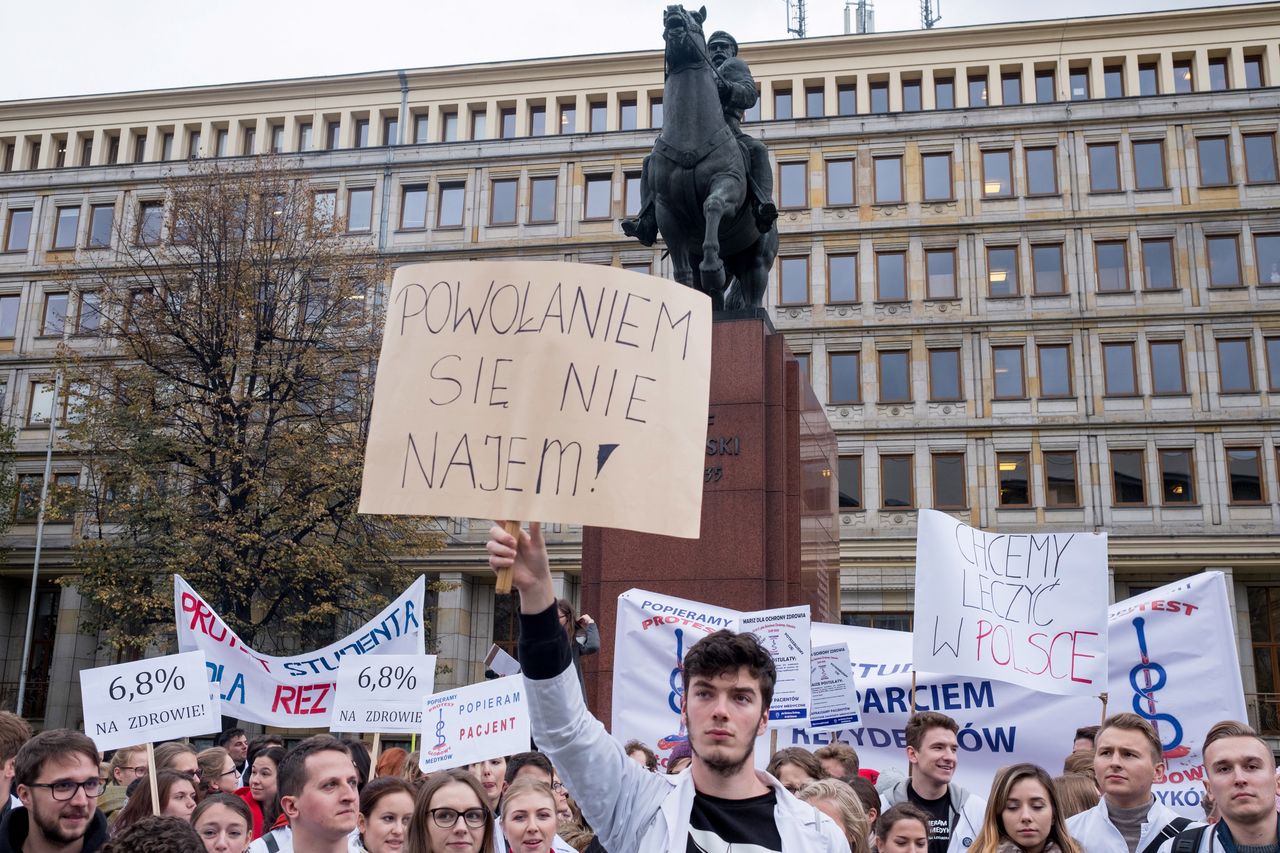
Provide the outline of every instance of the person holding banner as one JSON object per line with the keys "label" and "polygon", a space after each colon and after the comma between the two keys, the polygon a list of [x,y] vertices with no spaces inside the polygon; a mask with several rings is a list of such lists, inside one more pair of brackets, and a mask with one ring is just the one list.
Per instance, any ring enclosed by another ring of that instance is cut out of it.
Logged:
{"label": "person holding banner", "polygon": [[1034,764],[1022,763],[1003,768],[993,781],[990,798],[979,834],[969,853],[1083,853],[1067,831],[1063,815],[1058,804],[1052,781],[1047,772]]}
{"label": "person holding banner", "polygon": [[490,566],[496,571],[509,571],[521,601],[519,656],[529,701],[532,737],[550,757],[607,851],[614,853],[676,853],[750,844],[757,850],[790,853],[848,853],[849,845],[832,819],[792,796],[774,777],[754,771],[752,760],[756,740],[766,729],[776,675],[775,664],[753,635],[719,630],[699,640],[684,656],[682,719],[694,754],[690,771],[675,777],[674,784],[641,768],[586,709],[567,637],[559,622],[545,542],[537,522],[516,538],[494,524],[487,545]]}
{"label": "person holding banner", "polygon": [[883,805],[885,809],[900,803],[910,803],[930,816],[929,835],[929,853],[962,853],[970,847],[977,835],[986,805],[986,800],[952,783],[958,759],[958,723],[947,715],[934,711],[925,711],[912,715],[905,726],[906,752],[911,771],[910,778],[898,783],[883,794]]}
{"label": "person holding banner", "polygon": [[15,790],[24,808],[11,808],[0,823],[0,853],[97,853],[108,840],[107,821],[95,805],[95,799],[102,790],[97,749],[92,740],[82,733],[66,729],[51,729],[36,734],[21,747],[15,759]]}
{"label": "person holding banner", "polygon": [[1212,727],[1205,737],[1202,749],[1208,788],[1222,816],[1216,824],[1187,828],[1159,848],[1161,853],[1231,853],[1235,851],[1267,851],[1271,853],[1280,849],[1280,821],[1276,807],[1277,788],[1276,765],[1271,749],[1251,727],[1238,721],[1223,721]]}
{"label": "person holding banner", "polygon": [[1095,807],[1072,817],[1067,822],[1067,830],[1087,853],[1155,853],[1162,843],[1191,823],[1157,800],[1151,792],[1155,779],[1164,774],[1162,743],[1149,722],[1136,714],[1125,712],[1106,718],[1097,733],[1094,772],[1103,800]]}

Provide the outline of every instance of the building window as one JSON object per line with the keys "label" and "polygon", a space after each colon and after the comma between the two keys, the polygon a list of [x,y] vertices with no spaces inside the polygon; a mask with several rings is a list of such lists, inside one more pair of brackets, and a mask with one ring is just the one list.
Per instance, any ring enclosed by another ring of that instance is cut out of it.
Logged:
{"label": "building window", "polygon": [[58,207],[56,213],[56,219],[54,237],[52,248],[57,249],[65,249],[74,248],[76,244],[80,211],[80,205],[74,206]]}
{"label": "building window", "polygon": [[997,453],[998,483],[998,498],[1000,507],[1029,507],[1031,503],[1030,474],[1030,454],[1025,452]]}
{"label": "building window", "polygon": [[[1270,337],[1265,340],[1265,348],[1268,372],[1268,390],[1273,392],[1280,391],[1280,337]],[[9,309],[5,301],[15,297],[0,297],[0,337],[12,337],[12,332],[5,334],[4,330],[11,327],[12,323],[9,318],[10,311],[16,321],[16,303]]]}
{"label": "building window", "polygon": [[446,111],[442,113],[442,141],[447,142],[457,141],[459,138],[459,117],[457,111]]}
{"label": "building window", "polygon": [[11,208],[9,212],[4,246],[6,252],[25,252],[29,243],[32,220],[32,209],[15,209]]}
{"label": "building window", "polygon": [[491,182],[490,213],[490,225],[511,225],[516,223],[517,215],[517,192],[518,180],[514,178],[507,179],[496,179]]}
{"label": "building window", "polygon": [[1068,450],[1047,450],[1042,453],[1046,490],[1046,506],[1051,507],[1076,507],[1080,505],[1077,475],[1077,452]]}
{"label": "building window", "polygon": [[1135,353],[1135,348],[1132,342],[1103,343],[1102,348],[1104,367],[1105,396],[1136,396],[1138,392]]}
{"label": "building window", "polygon": [[557,178],[552,176],[533,177],[530,182],[531,192],[529,219],[530,223],[540,223],[555,222],[556,215]]}
{"label": "building window", "polygon": [[1061,244],[1052,245],[1032,246],[1033,294],[1038,295],[1058,295],[1066,292],[1062,247]]}
{"label": "building window", "polygon": [[1146,505],[1144,452],[1140,450],[1111,450],[1110,455],[1113,485],[1113,503],[1117,506],[1132,505]]}
{"label": "building window", "polygon": [[856,96],[856,86],[853,84],[839,84],[837,87],[837,101],[838,115],[843,116],[855,115],[857,113]]}
{"label": "building window", "polygon": [[906,252],[876,252],[877,302],[889,302],[904,301],[908,300],[906,276]]}
{"label": "building window", "polygon": [[1009,197],[1013,195],[1012,169],[1012,152],[1008,150],[982,151],[983,197],[988,198]]}
{"label": "building window", "polygon": [[1263,63],[1262,55],[1253,55],[1244,57],[1245,86],[1250,89],[1257,88],[1261,88],[1264,86]]}
{"label": "building window", "polygon": [[576,132],[576,104],[572,103],[565,103],[560,106],[558,126],[559,128],[559,134],[572,134]]}
{"label": "building window", "polygon": [[1017,72],[1003,73],[1001,77],[1002,91],[1002,101],[1003,105],[1017,105],[1022,103],[1022,87],[1021,74]]}
{"label": "building window", "polygon": [[1069,398],[1073,396],[1070,348],[1069,344],[1043,344],[1038,346],[1039,389],[1041,398]]}
{"label": "building window", "polygon": [[940,110],[945,109],[955,109],[955,89],[954,78],[950,77],[935,77],[934,83],[935,95],[935,108]]}
{"label": "building window", "polygon": [[922,155],[923,189],[923,197],[925,201],[951,201],[954,197],[954,185],[952,171],[952,156],[950,152],[926,154]]}
{"label": "building window", "polygon": [[[297,126],[297,150],[303,152],[311,150],[313,145],[312,130],[312,122],[299,122]],[[228,138],[228,130],[224,128],[218,130],[216,136],[217,156],[222,157],[227,156]]]}
{"label": "building window", "polygon": [[110,246],[114,228],[114,204],[109,204],[91,206],[91,211],[88,241],[88,247],[93,248],[100,248]]}
{"label": "building window", "polygon": [[624,173],[624,197],[623,201],[624,217],[638,217],[641,207],[641,173],[637,172]]}
{"label": "building window", "polygon": [[879,403],[897,403],[910,402],[912,398],[910,375],[910,354],[908,350],[886,350],[877,352],[879,373]]}
{"label": "building window", "polygon": [[417,185],[402,187],[400,228],[406,230],[420,230],[426,228],[426,214],[428,190],[427,185]]}
{"label": "building window", "polygon": [[809,265],[809,256],[785,256],[780,259],[780,305],[796,305],[809,304],[810,300]]}
{"label": "building window", "polygon": [[1245,161],[1246,183],[1274,183],[1277,179],[1277,170],[1274,132],[1273,133],[1247,134],[1243,136]]}
{"label": "building window", "polygon": [[910,453],[903,455],[880,455],[882,507],[887,509],[894,508],[910,508],[915,506],[913,490],[913,457]]}
{"label": "building window", "polygon": [[796,209],[808,207],[806,179],[807,179],[807,164],[803,162],[784,162],[779,165],[779,177],[780,191],[779,195],[780,207],[787,209]]}
{"label": "building window", "polygon": [[1022,346],[992,346],[994,381],[994,399],[1024,399],[1026,395]]}
{"label": "building window", "polygon": [[860,370],[860,352],[836,352],[829,354],[829,404],[837,405],[861,403]]}
{"label": "building window", "polygon": [[638,123],[638,106],[636,100],[630,99],[619,101],[619,116],[618,129],[624,131],[637,129]]}
{"label": "building window", "polygon": [[1037,103],[1053,103],[1056,99],[1055,71],[1051,69],[1040,69],[1035,72],[1035,91]]}
{"label": "building window", "polygon": [[1104,92],[1104,98],[1117,98],[1124,97],[1124,70],[1123,65],[1104,66],[1103,76]]}
{"label": "building window", "polygon": [[101,294],[97,291],[83,291],[79,294],[78,307],[78,317],[76,327],[76,335],[97,335],[101,328],[102,313],[101,308]]}
{"label": "building window", "polygon": [[326,123],[326,150],[337,150],[340,146],[340,130],[341,126],[339,120],[331,120]]}
{"label": "building window", "polygon": [[[284,128],[283,124],[274,124],[269,127],[271,143],[271,153],[276,154],[281,154],[284,150]],[[395,124],[394,119],[390,119],[392,127],[391,131],[393,135],[388,137],[388,139],[394,139],[394,130]],[[394,144],[390,142],[386,144]]]}
{"label": "building window", "polygon": [[199,130],[191,130],[188,135],[188,146],[187,159],[198,159],[200,156],[201,134]]}
{"label": "building window", "polygon": [[1158,63],[1143,63],[1138,65],[1139,81],[1139,94],[1143,96],[1153,96],[1159,94],[1159,76]]}
{"label": "building window", "polygon": [[546,106],[543,104],[536,104],[529,107],[529,130],[530,136],[537,137],[545,136],[547,132],[546,113]]}
{"label": "building window", "polygon": [[874,114],[880,114],[889,112],[889,84],[887,80],[873,81],[870,85],[870,111]]}
{"label": "building window", "polygon": [[1025,161],[1027,180],[1027,194],[1034,196],[1055,195],[1059,193],[1057,174],[1056,148],[1052,147],[1025,148]]}
{"label": "building window", "polygon": [[842,304],[858,302],[857,254],[830,254],[827,259],[828,284],[827,295],[827,304]]}
{"label": "building window", "polygon": [[1229,447],[1225,450],[1229,481],[1229,495],[1231,504],[1259,504],[1265,501],[1263,485],[1261,453],[1258,447]]}
{"label": "building window", "polygon": [[[827,206],[834,207],[851,206],[855,204],[855,161],[851,159],[826,160]],[[800,165],[802,172],[800,177],[803,182],[804,164],[783,164],[784,167],[788,165]]]}
{"label": "building window", "polygon": [[1174,266],[1173,240],[1168,239],[1141,240],[1144,280],[1144,288],[1150,290],[1171,290],[1177,288]]}
{"label": "building window", "polygon": [[1222,91],[1229,88],[1228,61],[1226,57],[1213,57],[1208,60],[1209,86],[1209,91]]}
{"label": "building window", "polygon": [[760,87],[757,83],[756,90],[756,99],[749,107],[744,110],[743,117],[743,122],[757,122],[761,120],[762,100],[760,94]]}
{"label": "building window", "polygon": [[27,415],[27,423],[33,425],[48,424],[53,416],[55,399],[53,383],[45,381],[35,381],[30,383],[30,397]]}
{"label": "building window", "polygon": [[1280,587],[1255,586],[1247,588],[1250,627],[1254,657],[1259,723],[1259,730],[1268,736],[1280,733],[1280,658]]}
{"label": "building window", "polygon": [[12,340],[16,335],[18,311],[21,297],[17,295],[2,295],[0,299],[0,339]]}
{"label": "building window", "polygon": [[1161,477],[1161,500],[1164,505],[1194,504],[1194,466],[1192,449],[1161,449],[1157,451]]}
{"label": "building window", "polygon": [[1229,154],[1229,140],[1225,137],[1204,137],[1196,139],[1199,165],[1200,185],[1205,187],[1230,185],[1232,181]]}
{"label": "building window", "polygon": [[875,204],[893,204],[902,203],[903,197],[902,156],[893,156],[891,157],[877,157],[873,159],[874,169],[874,188]]}
{"label": "building window", "polygon": [[1144,140],[1133,142],[1132,148],[1133,152],[1135,184],[1137,190],[1153,190],[1166,189],[1168,185],[1165,165],[1163,140]]}
{"label": "building window", "polygon": [[373,187],[349,189],[347,201],[347,232],[366,232],[371,230],[372,220]]}
{"label": "building window", "polygon": [[[215,157],[221,158],[229,156],[229,128],[216,128],[215,135]],[[299,151],[309,150],[311,146],[311,124],[299,124]]]}
{"label": "building window", "polygon": [[798,366],[798,371],[805,381],[811,383],[812,377],[810,359],[810,353],[793,353]]}
{"label": "building window", "polygon": [[958,401],[963,399],[959,348],[928,349],[929,383],[929,401]]}
{"label": "building window", "polygon": [[465,182],[460,182],[440,183],[437,216],[437,228],[461,227],[463,223],[465,196]]}
{"label": "building window", "polygon": [[1127,241],[1109,241],[1107,242],[1095,242],[1095,262],[1098,293],[1129,291],[1129,284],[1127,262]]}
{"label": "building window", "polygon": [[904,80],[902,83],[902,107],[904,112],[916,112],[922,110],[922,84],[920,79]]}
{"label": "building window", "polygon": [[1090,176],[1090,192],[1117,192],[1121,190],[1118,154],[1118,145],[1114,143],[1089,144],[1088,149]]}
{"label": "building window", "polygon": [[486,111],[481,109],[471,110],[470,140],[482,140],[487,138],[486,117]]}
{"label": "building window", "polygon": [[825,114],[824,89],[821,85],[813,87],[806,87],[805,91],[806,111],[806,117],[823,117]]}
{"label": "building window", "polygon": [[252,155],[257,153],[256,146],[256,127],[252,126],[248,126],[243,129],[242,138],[242,153],[246,155]]}
{"label": "building window", "polygon": [[1069,83],[1070,100],[1076,101],[1089,99],[1089,71],[1087,67],[1070,68]]}
{"label": "building window", "polygon": [[1255,234],[1255,264],[1257,272],[1257,279],[1259,284],[1272,285],[1280,284],[1280,234]]}
{"label": "building window", "polygon": [[986,107],[989,102],[987,86],[987,79],[986,75],[969,75],[967,79],[968,91],[969,107]]}
{"label": "building window", "polygon": [[49,293],[45,295],[41,327],[41,335],[48,336],[59,336],[64,333],[69,305],[69,293]]}
{"label": "building window", "polygon": [[499,113],[501,138],[506,139],[511,139],[516,137],[517,129],[517,119],[515,107],[508,107],[506,108],[501,108]]}
{"label": "building window", "polygon": [[1221,393],[1251,393],[1256,391],[1251,349],[1251,339],[1247,338],[1238,339],[1217,339],[1218,364]]}
{"label": "building window", "polygon": [[967,507],[967,491],[965,481],[965,458],[963,453],[933,453],[932,457],[933,491],[933,507],[939,509],[962,509]]}
{"label": "building window", "polygon": [[653,129],[659,129],[663,127],[664,121],[664,110],[663,99],[660,97],[650,97],[650,112],[649,127]]}
{"label": "building window", "polygon": [[840,509],[862,509],[862,455],[841,455],[838,459],[837,483]]}
{"label": "building window", "polygon": [[612,189],[613,181],[612,174],[586,175],[585,190],[585,219],[607,219],[611,217],[612,203]]}
{"label": "building window", "polygon": [[925,252],[927,299],[953,299],[958,296],[956,278],[956,254],[954,249],[930,249]]}
{"label": "building window", "polygon": [[774,118],[779,120],[786,119],[790,119],[793,117],[792,94],[790,89],[774,89]]}
{"label": "building window", "polygon": [[326,229],[333,228],[336,222],[336,190],[319,190],[313,192],[313,220],[316,225]]}
{"label": "building window", "polygon": [[1151,341],[1149,345],[1151,365],[1152,393],[1156,395],[1181,395],[1186,393],[1182,341]]}
{"label": "building window", "polygon": [[163,203],[159,201],[148,201],[139,203],[139,212],[137,234],[137,242],[144,245],[152,245],[159,242],[161,235],[163,216]]}
{"label": "building window", "polygon": [[992,247],[987,249],[987,262],[989,282],[989,295],[993,297],[1004,297],[1017,296],[1020,292],[1018,274],[1018,251],[1016,246],[1009,247]]}
{"label": "building window", "polygon": [[365,118],[355,119],[354,128],[354,148],[364,148],[369,147],[370,143],[369,134],[369,119]]}
{"label": "building window", "polygon": [[1209,264],[1209,281],[1211,287],[1242,287],[1242,278],[1239,260],[1238,239],[1235,235],[1205,237]]}

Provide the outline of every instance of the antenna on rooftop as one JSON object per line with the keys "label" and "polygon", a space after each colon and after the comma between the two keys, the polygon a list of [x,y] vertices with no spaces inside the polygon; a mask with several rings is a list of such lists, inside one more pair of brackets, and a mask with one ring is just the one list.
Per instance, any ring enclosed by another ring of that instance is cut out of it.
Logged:
{"label": "antenna on rooftop", "polygon": [[786,0],[787,10],[787,32],[802,39],[806,37],[806,0]]}
{"label": "antenna on rooftop", "polygon": [[921,0],[921,20],[923,28],[930,29],[941,19],[940,8],[940,4],[941,0]]}

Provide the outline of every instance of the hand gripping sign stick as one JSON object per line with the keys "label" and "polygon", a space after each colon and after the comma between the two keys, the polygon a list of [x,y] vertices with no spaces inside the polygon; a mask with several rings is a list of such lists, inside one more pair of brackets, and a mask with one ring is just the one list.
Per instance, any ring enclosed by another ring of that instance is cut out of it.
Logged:
{"label": "hand gripping sign stick", "polygon": [[[506,567],[496,571],[495,591],[498,594],[509,594],[512,590],[512,567]],[[519,545],[521,530],[521,522],[509,520],[501,523],[505,532],[515,538],[517,551]]]}

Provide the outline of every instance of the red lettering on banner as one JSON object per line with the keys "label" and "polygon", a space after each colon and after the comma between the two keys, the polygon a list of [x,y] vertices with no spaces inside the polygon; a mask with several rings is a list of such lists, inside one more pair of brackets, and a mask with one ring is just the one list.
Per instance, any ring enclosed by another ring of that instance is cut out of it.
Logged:
{"label": "red lettering on banner", "polygon": [[271,710],[273,714],[280,712],[303,715],[329,714],[329,710],[323,703],[333,685],[329,684],[293,685],[277,685],[276,691]]}
{"label": "red lettering on banner", "polygon": [[1075,668],[1077,659],[1092,659],[1096,656],[1079,651],[1077,647],[1081,636],[1097,637],[1097,633],[1088,631],[1061,631],[1051,637],[1046,633],[1038,632],[1026,638],[1026,645],[1038,655],[1033,654],[1042,664],[1039,669],[1024,656],[1020,663],[1019,656],[1027,650],[1015,644],[1016,635],[1002,624],[979,619],[976,638],[978,662],[983,659],[984,644],[990,660],[998,666],[1012,668],[1016,671],[1038,676],[1046,673],[1054,680],[1068,679],[1078,683],[1093,683],[1092,679],[1077,677]]}

